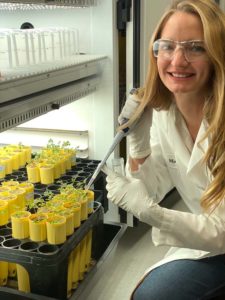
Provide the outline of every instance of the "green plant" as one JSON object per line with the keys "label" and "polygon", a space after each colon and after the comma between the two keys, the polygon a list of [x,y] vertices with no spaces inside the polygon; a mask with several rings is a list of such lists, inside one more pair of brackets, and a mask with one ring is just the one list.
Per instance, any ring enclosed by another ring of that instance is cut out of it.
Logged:
{"label": "green plant", "polygon": [[33,215],[35,216],[31,218],[32,220],[32,222],[37,223],[39,223],[47,219],[47,216],[43,214],[39,213],[40,214]]}
{"label": "green plant", "polygon": [[26,210],[30,211],[31,210],[36,210],[41,207],[45,205],[45,200],[44,200],[42,195],[39,196],[41,197],[36,198],[33,200],[34,199],[28,200],[26,202]]}
{"label": "green plant", "polygon": [[12,216],[16,218],[27,217],[29,212],[27,211],[18,211],[12,214]]}

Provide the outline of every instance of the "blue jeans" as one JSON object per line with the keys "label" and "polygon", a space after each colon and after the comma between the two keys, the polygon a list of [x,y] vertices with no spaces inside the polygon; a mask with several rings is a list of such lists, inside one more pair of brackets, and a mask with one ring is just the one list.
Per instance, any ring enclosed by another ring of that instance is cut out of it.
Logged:
{"label": "blue jeans", "polygon": [[215,296],[220,295],[224,293],[224,300],[225,298],[225,255],[219,255],[214,257],[199,259],[201,260],[189,260],[185,259],[169,262],[151,271],[137,288],[133,295],[133,300],[202,300],[211,299]]}

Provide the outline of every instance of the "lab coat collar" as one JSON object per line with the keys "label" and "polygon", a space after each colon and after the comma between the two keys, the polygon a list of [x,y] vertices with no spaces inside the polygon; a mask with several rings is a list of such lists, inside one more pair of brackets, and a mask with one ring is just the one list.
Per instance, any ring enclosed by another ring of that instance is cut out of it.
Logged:
{"label": "lab coat collar", "polygon": [[190,160],[188,166],[187,170],[187,174],[191,172],[191,171],[198,163],[202,163],[204,156],[208,148],[208,138],[207,138],[202,141],[201,140],[205,133],[207,128],[207,124],[206,120],[203,120],[200,127],[195,143],[192,151]]}

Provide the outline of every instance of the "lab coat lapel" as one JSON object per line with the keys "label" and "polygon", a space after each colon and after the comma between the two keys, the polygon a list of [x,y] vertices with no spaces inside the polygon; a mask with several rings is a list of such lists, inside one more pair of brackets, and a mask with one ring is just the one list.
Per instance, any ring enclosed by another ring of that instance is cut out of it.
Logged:
{"label": "lab coat lapel", "polygon": [[[203,120],[200,127],[195,143],[192,151],[188,166],[187,170],[187,174],[189,174],[198,163],[201,163],[204,156],[207,150],[208,146],[208,140],[207,138],[201,141],[201,140],[206,130],[206,121]],[[200,141],[202,142],[200,143],[199,143]]]}
{"label": "lab coat lapel", "polygon": [[181,125],[176,123],[178,122],[177,120],[175,106],[174,106],[172,110],[170,112],[171,116],[167,119],[169,120],[168,125],[167,131],[169,139],[172,143],[173,146],[175,150],[175,160],[178,165],[178,162],[184,166],[186,166],[189,164],[190,158],[190,154],[177,128],[177,126],[179,126]]}

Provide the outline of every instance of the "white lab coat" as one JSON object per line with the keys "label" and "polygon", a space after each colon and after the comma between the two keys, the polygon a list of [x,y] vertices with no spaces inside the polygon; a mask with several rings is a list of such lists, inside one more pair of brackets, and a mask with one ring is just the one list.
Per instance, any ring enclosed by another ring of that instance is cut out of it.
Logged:
{"label": "white lab coat", "polygon": [[146,271],[147,273],[154,268],[167,262],[180,259],[198,259],[209,256],[225,253],[225,206],[224,201],[209,215],[203,212],[200,205],[200,198],[210,181],[210,175],[207,171],[206,165],[202,161],[204,154],[208,146],[208,139],[198,144],[207,129],[207,122],[204,120],[201,124],[197,138],[192,150],[187,148],[189,138],[189,145],[191,139],[189,134],[186,135],[182,134],[182,128],[187,130],[185,123],[175,105],[171,105],[170,111],[154,111],[153,124],[151,131],[151,145],[152,153],[138,171],[130,173],[128,164],[127,168],[128,176],[142,179],[146,185],[150,196],[155,202],[160,202],[169,190],[175,186],[185,203],[189,208],[191,212],[183,212],[162,208],[163,213],[160,228],[152,228],[152,239],[155,246],[164,245],[172,246],[164,258]]}

